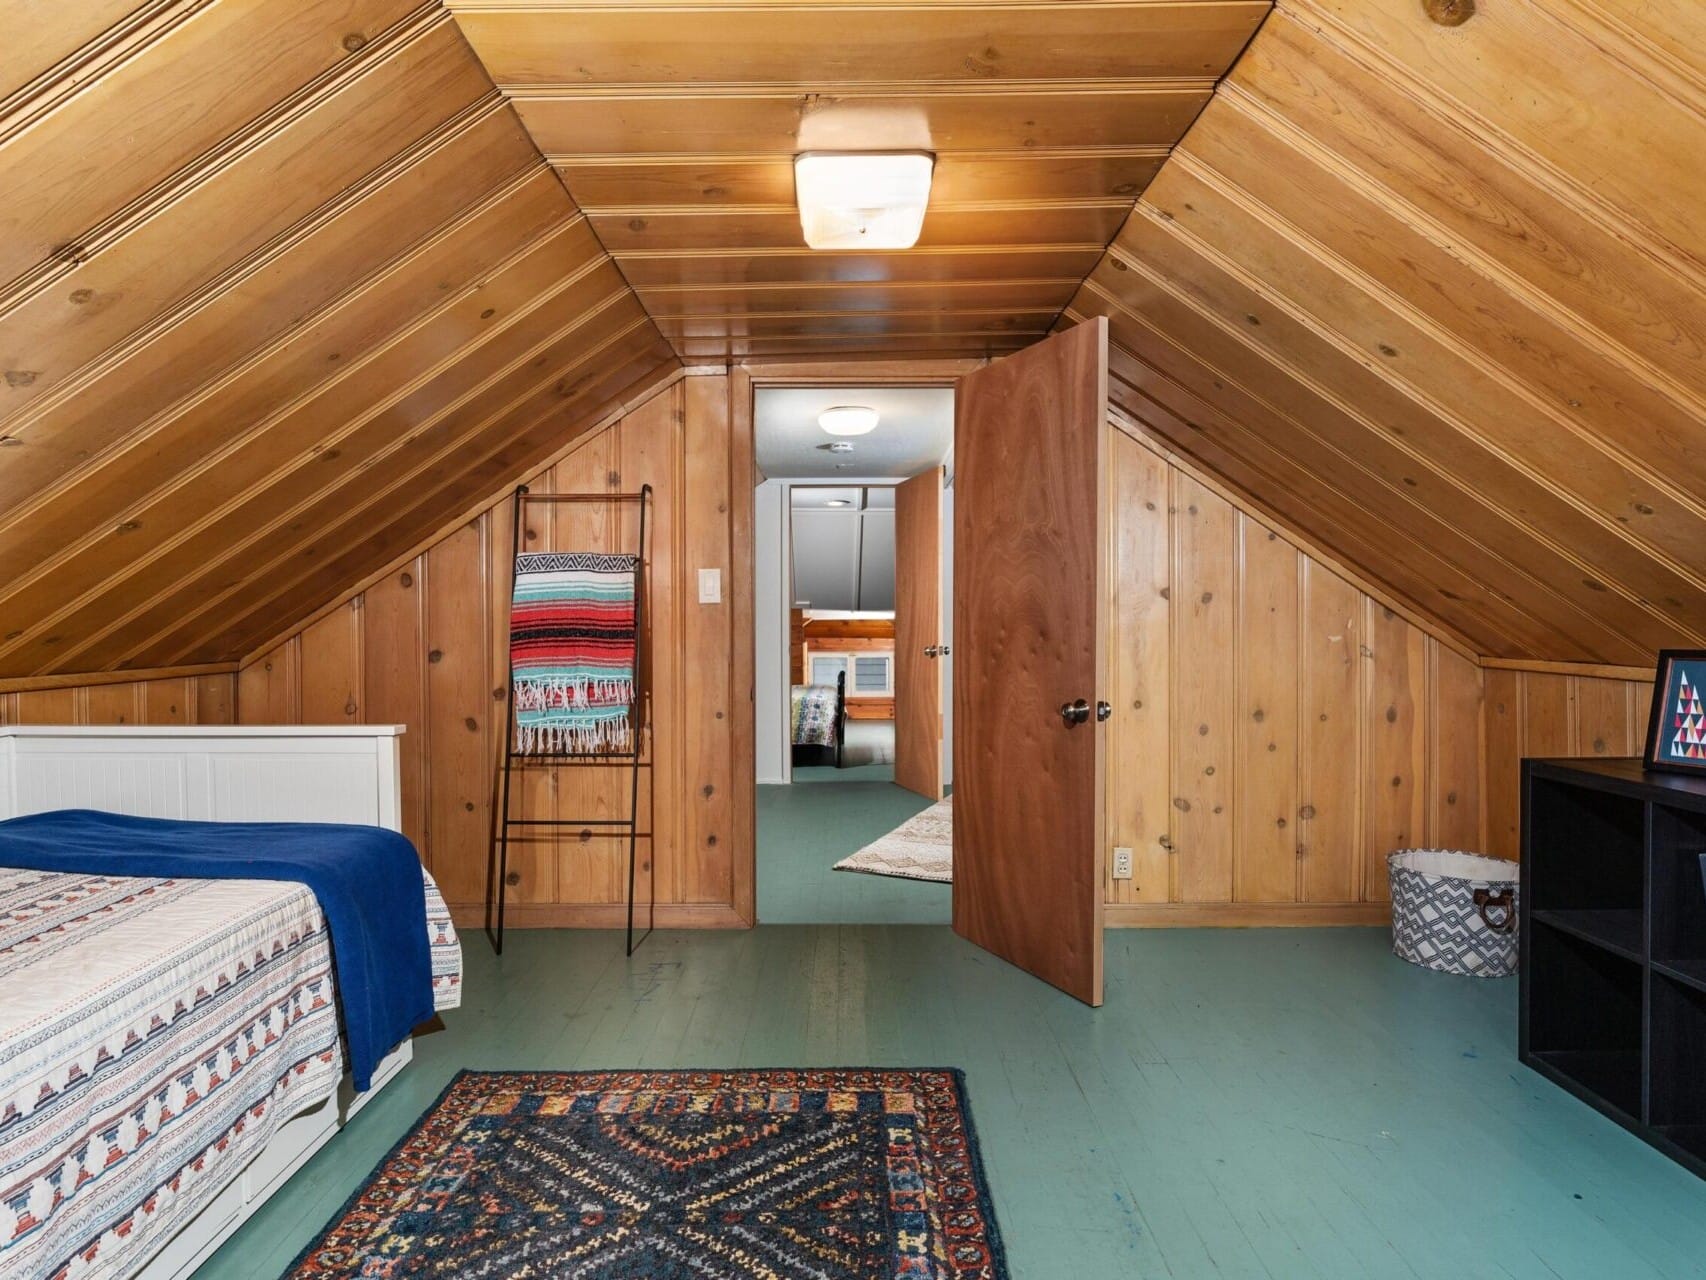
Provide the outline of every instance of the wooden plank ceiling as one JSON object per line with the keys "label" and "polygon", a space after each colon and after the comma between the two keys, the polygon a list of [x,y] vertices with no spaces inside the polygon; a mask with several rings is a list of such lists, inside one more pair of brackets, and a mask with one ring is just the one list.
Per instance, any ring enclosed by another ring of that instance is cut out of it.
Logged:
{"label": "wooden plank ceiling", "polygon": [[[1039,0],[82,0],[0,2],[0,677],[230,660],[327,602],[685,360],[1004,353],[1089,314],[1111,319],[1118,402],[1127,414],[1489,655],[1629,663],[1706,632],[1706,7],[1690,0],[1279,0]],[[933,149],[939,163],[922,245],[903,253],[823,254],[803,248],[793,201],[791,157],[806,149]]]}
{"label": "wooden plank ceiling", "polygon": [[[850,3],[846,0],[447,0],[465,34],[677,352],[688,360],[881,352],[998,354],[1044,335],[1269,8],[1268,0],[924,0]],[[938,157],[931,203],[919,247],[903,252],[823,253],[805,249],[794,196],[793,156],[806,150],[929,150]]]}
{"label": "wooden plank ceiling", "polygon": [[439,3],[416,0],[87,0],[74,4],[0,1],[0,390],[0,677],[228,660],[307,613],[462,511],[678,361]]}
{"label": "wooden plank ceiling", "polygon": [[[1706,100],[1706,7],[1695,0],[1477,0],[1282,0],[1077,294],[1062,323],[1103,313],[1115,339],[1115,399],[1136,419],[1493,656],[1648,663],[1659,646],[1706,642]],[[1456,27],[1431,21],[1427,10],[1474,13]]]}

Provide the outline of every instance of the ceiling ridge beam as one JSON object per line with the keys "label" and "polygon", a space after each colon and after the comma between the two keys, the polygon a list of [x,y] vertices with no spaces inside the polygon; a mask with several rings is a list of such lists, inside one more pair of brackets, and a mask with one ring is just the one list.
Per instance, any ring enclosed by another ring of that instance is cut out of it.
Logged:
{"label": "ceiling ridge beam", "polygon": [[[1055,7],[1060,0],[641,0],[640,4],[616,0],[538,0],[444,0],[451,12],[654,13],[753,9],[786,11],[841,10],[856,8],[860,11],[926,11],[951,8],[982,9],[1047,10]],[[1142,9],[1202,7],[1204,0],[1071,0],[1074,8]],[[1250,7],[1239,0],[1210,0],[1211,3]]]}
{"label": "ceiling ridge beam", "polygon": [[[208,184],[264,144],[281,135],[368,72],[437,32],[450,18],[430,3],[416,10],[238,130],[211,147],[114,212],[57,249],[53,254],[0,289],[0,316],[4,316],[193,191]],[[10,138],[0,136],[0,154]]]}
{"label": "ceiling ridge beam", "polygon": [[[555,367],[552,373],[456,439],[445,443],[405,474],[396,477],[380,491],[362,494],[362,501],[348,509],[338,527],[360,525],[362,516],[382,499],[413,484],[417,476],[427,473],[442,460],[467,449],[470,442],[479,440],[493,425],[502,423],[526,401],[646,327],[649,319],[643,313],[591,348],[578,352],[569,364]],[[277,589],[230,618],[232,627],[268,609],[281,597],[322,571],[318,564],[309,566],[288,579],[273,578],[272,573],[296,555],[304,542],[299,540],[271,557],[250,580],[266,582]],[[220,591],[215,599],[199,603],[194,610],[128,651],[127,658],[182,629],[182,624],[204,615],[234,594],[245,582]],[[516,435],[563,411],[564,403],[555,403],[525,420],[527,424],[504,436],[500,443],[463,468],[464,472],[508,445]],[[429,501],[452,480],[447,480],[437,488],[418,497],[415,507]],[[661,351],[671,350],[667,343],[654,335],[653,340]],[[337,554],[346,554],[360,544],[350,544]],[[323,500],[323,492],[313,500]],[[195,645],[181,651],[192,652]],[[573,395],[566,402],[573,405]]]}
{"label": "ceiling ridge beam", "polygon": [[[254,483],[146,552],[130,558],[120,573],[108,576],[42,618],[8,634],[0,647],[0,658],[22,646],[54,624],[167,555],[187,541],[248,504],[274,482],[290,476],[391,410],[394,406],[455,367],[473,351],[498,338],[580,280],[606,265],[603,259],[593,258],[578,270],[561,279],[506,317],[503,324],[458,347],[402,384],[393,387],[329,435],[319,439],[315,451],[298,450],[294,461],[269,473],[265,481]],[[129,505],[126,513],[137,513],[166,500],[288,420],[312,400],[334,391],[342,376],[319,385],[315,391],[228,440],[223,446],[204,455],[191,470],[179,473]],[[77,557],[97,549],[110,534],[110,526],[92,530],[5,583],[4,600],[60,571]],[[415,325],[384,348],[350,366],[350,374],[383,355],[423,326]],[[477,283],[462,291],[456,302],[478,291]],[[424,420],[429,426],[439,415]],[[528,247],[536,248],[547,236]]]}
{"label": "ceiling ridge beam", "polygon": [[[909,257],[958,255],[986,255],[1019,253],[1073,253],[1102,252],[1105,246],[1095,242],[1076,243],[968,245],[950,246],[918,246],[902,251],[848,250],[849,254],[869,256],[894,255],[903,252]],[[803,244],[796,247],[771,246],[745,249],[735,248],[617,250],[610,254],[614,258],[636,260],[701,260],[707,258],[799,257],[818,258],[825,256],[823,251],[813,250]]]}
{"label": "ceiling ridge beam", "polygon": [[[421,555],[513,493],[514,485],[507,483],[459,509],[457,513],[389,561],[339,591],[335,598],[246,650],[232,666],[245,666],[259,659],[291,637],[333,613]],[[704,376],[707,371],[686,368],[673,358],[664,363],[675,366],[635,380],[646,385],[638,392],[621,394],[617,403],[546,458],[532,467],[532,474],[552,468],[648,400],[687,376]],[[719,367],[712,372],[721,376],[725,371]]]}
{"label": "ceiling ridge beam", "polygon": [[945,96],[984,98],[1020,97],[1044,94],[1069,97],[1093,97],[1211,93],[1218,79],[1211,77],[1131,77],[1096,79],[919,80],[762,81],[694,82],[688,88],[677,82],[497,82],[497,87],[510,99],[523,102],[558,100],[599,101],[609,99],[675,100],[748,98],[775,99],[874,97],[931,98]]}
{"label": "ceiling ridge beam", "polygon": [[16,437],[52,410],[85,391],[87,387],[164,334],[258,274],[277,259],[335,221],[338,217],[474,127],[491,115],[508,109],[496,93],[483,97],[407,149],[292,224],[102,354],[68,375],[56,386],[29,404],[6,426],[7,434]]}
{"label": "ceiling ridge beam", "polygon": [[[955,315],[988,315],[1043,314],[1053,316],[1059,313],[1059,308],[1047,306],[1022,306],[1006,308],[963,308],[943,307],[918,310],[882,310],[860,311],[833,310],[787,311],[748,311],[740,313],[736,319],[883,317],[950,314]],[[679,323],[689,321],[726,321],[731,318],[728,313],[680,313],[655,318],[660,323]]]}
{"label": "ceiling ridge beam", "polygon": [[[393,439],[356,472],[378,465],[382,460],[518,370],[623,298],[623,290],[610,294],[569,321]],[[231,496],[216,508],[155,546],[146,556],[133,558],[123,568],[25,629],[23,639],[29,639],[127,581],[192,538],[241,511],[254,501],[254,490]],[[520,309],[503,327],[483,333],[478,341],[466,343],[321,441],[319,452],[303,451],[288,465],[275,471],[270,478],[272,484],[309,466],[325,452],[381,416],[396,403],[455,367],[472,351],[498,338],[535,307]],[[249,529],[243,538],[230,545],[224,558],[241,551],[280,528],[335,486],[344,484],[352,477],[343,475],[329,481],[273,519]],[[143,601],[120,618],[82,637],[61,658],[69,660],[101,640],[154,602]],[[0,645],[0,658],[19,647],[17,640]]]}
{"label": "ceiling ridge beam", "polygon": [[[17,526],[75,484],[91,468],[106,464],[145,444],[166,425],[232,386],[246,375],[290,347],[304,329],[329,318],[508,201],[527,184],[543,176],[543,171],[534,166],[491,190],[365,278],[302,319],[300,323],[263,345],[210,381],[198,386],[27,499],[0,515],[0,534]],[[482,282],[476,278],[382,339],[372,351],[306,388],[254,424],[256,430],[264,429],[323,392],[324,388],[365,367],[372,360],[480,288]],[[485,272],[486,277],[498,273],[550,236],[559,234],[582,219],[572,212],[559,223],[550,226]]]}
{"label": "ceiling ridge beam", "polygon": [[[1368,467],[1365,463],[1204,356],[1193,353],[1190,357],[1252,402],[1352,470],[1363,475],[1399,509],[1406,510],[1428,525],[1445,523],[1442,516]],[[1478,537],[1458,527],[1458,535],[1487,561],[1497,564],[1513,578],[1532,584],[1541,594],[1552,598],[1594,632],[1639,650],[1640,643],[1616,630]],[[1511,609],[1564,640],[1579,643],[1570,633],[1521,606],[1508,593],[1485,582],[1474,567],[1461,563],[1418,541],[1425,554]],[[1121,347],[1130,359],[1150,369],[1194,404],[1202,406],[1241,435],[1260,442],[1260,433],[1227,410],[1221,409],[1153,363]],[[1176,348],[1184,349],[1143,316],[1089,280],[1084,287],[1106,304]],[[1139,270],[1149,282],[1233,337],[1238,331],[1202,309],[1156,273]],[[1507,521],[1508,517],[1408,450],[1401,450],[1438,479],[1445,489],[1465,494],[1468,501]],[[1334,485],[1348,503],[1367,512],[1378,523],[1395,528],[1386,516]],[[1352,421],[1362,423],[1360,416],[1349,415]],[[1258,358],[1268,359],[1256,348]]]}
{"label": "ceiling ridge beam", "polygon": [[1077,286],[1083,281],[1077,276],[1061,277],[1027,277],[993,280],[933,281],[929,280],[821,281],[785,281],[757,284],[746,282],[716,282],[701,284],[648,285],[637,291],[643,293],[677,293],[722,292],[738,294],[758,289],[773,290],[816,291],[827,289],[867,290],[894,289],[939,290],[945,287],[960,289],[1000,289],[1020,285],[1042,285]]}
{"label": "ceiling ridge beam", "polygon": [[[786,163],[791,166],[797,153],[781,151],[756,151],[751,153],[729,152],[696,152],[632,154],[543,152],[547,162],[558,169],[591,166],[619,168],[644,168],[705,164],[709,159],[722,164]],[[1101,159],[1117,157],[1164,158],[1173,150],[1168,144],[1113,143],[1104,145],[1044,146],[1015,151],[989,148],[937,148],[933,152],[937,159],[950,158],[960,161],[993,160],[1008,162],[1066,159]]]}
{"label": "ceiling ridge beam", "polygon": [[1656,365],[1603,328],[1587,321],[1580,313],[1557,300],[1550,292],[1510,269],[1495,257],[1458,235],[1426,210],[1402,197],[1338,153],[1318,143],[1308,131],[1293,124],[1281,112],[1246,89],[1229,81],[1220,90],[1229,107],[1238,110],[1248,119],[1287,146],[1302,153],[1398,221],[1412,225],[1463,264],[1588,347],[1598,347],[1611,359],[1659,388],[1682,409],[1706,418],[1706,396]]}
{"label": "ceiling ridge beam", "polygon": [[[1410,100],[1415,108],[1442,120],[1473,144],[1494,153],[1502,161],[1561,202],[1606,225],[1618,238],[1664,267],[1688,278],[1696,288],[1706,292],[1706,266],[1659,231],[1632,218],[1621,208],[1528,147],[1483,114],[1452,98],[1455,113],[1440,110],[1438,90],[1419,81],[1412,73],[1311,0],[1286,0],[1286,5],[1305,5],[1321,25],[1313,27],[1288,7],[1275,6],[1274,14],[1295,24],[1306,33],[1325,40],[1371,75],[1383,80]],[[1474,121],[1474,133],[1463,121]]]}
{"label": "ceiling ridge beam", "polygon": [[[774,216],[798,216],[798,203],[728,204],[692,203],[624,205],[587,203],[580,206],[585,214],[607,217],[633,216],[673,218],[767,215]],[[1134,197],[1104,197],[1048,198],[1029,200],[930,201],[929,213],[1036,212],[1060,209],[1066,210],[1120,208],[1130,209]]]}
{"label": "ceiling ridge beam", "polygon": [[[543,346],[562,341],[582,324],[622,299],[618,292],[526,352],[449,405],[400,434],[366,464],[313,491],[265,523],[246,530],[243,536],[223,550],[218,560],[205,567],[210,571],[260,546],[265,538],[288,526],[292,519],[362,477],[378,470],[383,460],[428,432],[445,417],[508,374],[527,366]],[[130,662],[136,654],[220,606],[256,576],[270,573],[297,553],[305,539],[289,541],[262,564],[250,564],[244,577],[197,598],[193,607],[175,615],[165,627],[131,644],[119,661]],[[422,464],[363,494],[362,499],[346,509],[346,522],[370,510],[374,504],[443,458],[462,442],[490,426],[552,381],[551,377],[532,382],[498,408],[474,421],[463,432],[430,454]],[[156,595],[132,605],[121,617],[107,620],[97,633],[81,637],[77,646],[62,657],[69,659],[124,629],[160,603]],[[237,507],[228,503],[214,516],[200,525],[208,528],[212,519],[230,517]],[[635,327],[637,320],[594,348],[600,351]],[[175,584],[172,591],[184,590],[188,580]]]}
{"label": "ceiling ridge beam", "polygon": [[[1459,436],[1477,446],[1642,557],[1664,568],[1683,582],[1706,595],[1706,568],[1690,569],[1665,552],[1637,538],[1613,518],[1598,511],[1550,479],[1531,471],[1503,448],[1486,439],[1461,417],[1408,383],[1369,363],[1367,355],[1334,329],[1327,326],[1179,224],[1163,217],[1159,211],[1140,204],[1138,214],[1163,234],[1178,241],[1318,339],[1386,383]],[[1606,583],[1606,575],[1548,537],[1545,541],[1607,591],[1620,596],[1668,626],[1678,626],[1678,620],[1657,610],[1642,597],[1631,594],[1618,578]],[[1320,385],[1301,371],[1288,367],[1291,377],[1314,389]],[[1129,267],[1137,265],[1134,256],[1122,254]],[[1334,404],[1345,404],[1335,393],[1329,397]],[[1372,420],[1359,413],[1354,416],[1372,425]]]}
{"label": "ceiling ridge beam", "polygon": [[[1333,407],[1342,417],[1385,442],[1386,446],[1407,458],[1434,479],[1444,491],[1457,494],[1460,501],[1488,512],[1497,521],[1520,524],[1531,539],[1564,563],[1574,565],[1579,572],[1593,573],[1559,543],[1522,522],[1419,452],[1403,437],[1394,435],[1312,376],[1279,363],[1273,355],[1250,341],[1248,335],[1182,291],[1170,280],[1136,259],[1122,254],[1117,245],[1111,252],[1156,287],[1323,402]],[[1344,451],[1327,442],[1291,414],[1279,408],[1226,370],[1196,357],[1254,401],[1362,470],[1367,470]],[[1571,602],[1569,606],[1579,612],[1595,627],[1638,649],[1645,646]],[[1533,576],[1488,547],[1486,553],[1526,579]],[[1370,472],[1380,487],[1402,498],[1401,492]],[[1666,627],[1675,628],[1676,621],[1653,613]],[[1088,287],[1106,297],[1092,282]],[[1470,539],[1485,547],[1480,539]]]}
{"label": "ceiling ridge beam", "polygon": [[[1693,495],[1595,431],[1574,421],[1540,396],[1522,378],[1473,349],[1448,328],[1414,306],[1408,299],[1338,254],[1335,250],[1279,213],[1248,195],[1235,181],[1189,151],[1179,151],[1173,161],[1234,206],[1372,298],[1514,398],[1520,400],[1566,434],[1646,484],[1698,520],[1706,520],[1706,500]],[[1386,379],[1432,401],[1431,394],[1415,386],[1397,365],[1372,366]]]}

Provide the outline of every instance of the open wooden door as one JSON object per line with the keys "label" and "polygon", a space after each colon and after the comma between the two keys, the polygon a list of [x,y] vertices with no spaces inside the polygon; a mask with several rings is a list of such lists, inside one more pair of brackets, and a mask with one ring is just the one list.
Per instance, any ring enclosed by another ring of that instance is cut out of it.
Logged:
{"label": "open wooden door", "polygon": [[960,935],[1094,1006],[1103,1000],[1104,722],[1107,495],[1104,480],[1107,385],[1107,321],[1096,318],[961,378],[956,399],[954,538],[954,709],[953,926]]}
{"label": "open wooden door", "polygon": [[895,497],[895,784],[937,801],[942,797],[941,527],[942,475],[938,466],[897,486]]}

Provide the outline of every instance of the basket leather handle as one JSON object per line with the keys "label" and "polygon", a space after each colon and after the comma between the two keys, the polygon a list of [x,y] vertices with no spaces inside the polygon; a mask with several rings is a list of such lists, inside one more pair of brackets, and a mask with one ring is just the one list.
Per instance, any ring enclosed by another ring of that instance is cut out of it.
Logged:
{"label": "basket leather handle", "polygon": [[[1512,933],[1516,926],[1516,914],[1511,890],[1503,890],[1496,894],[1486,889],[1475,889],[1473,893],[1473,898],[1483,922],[1489,930],[1501,933]],[[1489,915],[1489,911],[1501,913],[1497,922]]]}

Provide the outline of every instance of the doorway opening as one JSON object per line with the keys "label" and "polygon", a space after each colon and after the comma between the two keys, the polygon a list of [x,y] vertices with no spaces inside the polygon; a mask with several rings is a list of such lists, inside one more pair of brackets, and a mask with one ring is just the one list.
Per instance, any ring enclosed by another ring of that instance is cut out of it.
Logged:
{"label": "doorway opening", "polygon": [[755,492],[755,607],[758,816],[757,907],[763,922],[947,923],[951,908],[949,884],[935,877],[836,868],[856,858],[937,805],[951,784],[950,749],[953,387],[860,385],[756,387],[753,404],[755,458],[761,478]]}

